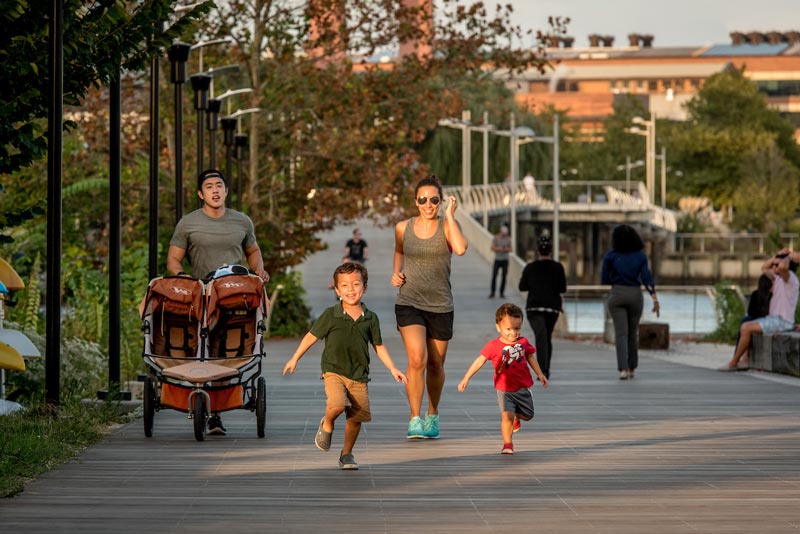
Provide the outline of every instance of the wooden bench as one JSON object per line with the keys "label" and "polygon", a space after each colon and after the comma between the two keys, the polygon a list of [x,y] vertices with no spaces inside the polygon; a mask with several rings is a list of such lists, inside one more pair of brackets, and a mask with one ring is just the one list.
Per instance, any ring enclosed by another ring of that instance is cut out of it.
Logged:
{"label": "wooden bench", "polygon": [[800,332],[795,331],[772,334],[754,334],[749,354],[749,367],[753,369],[785,374],[800,377]]}

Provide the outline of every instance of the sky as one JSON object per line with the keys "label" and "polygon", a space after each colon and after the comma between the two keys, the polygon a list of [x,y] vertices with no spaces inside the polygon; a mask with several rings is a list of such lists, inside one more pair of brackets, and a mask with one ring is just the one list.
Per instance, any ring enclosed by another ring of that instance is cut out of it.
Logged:
{"label": "sky", "polygon": [[587,36],[592,33],[615,36],[615,46],[624,46],[628,44],[627,34],[632,33],[651,34],[655,36],[653,46],[701,46],[711,44],[730,44],[730,31],[779,31],[800,30],[800,0],[484,0],[486,7],[498,4],[511,4],[514,9],[514,22],[525,29],[546,30],[548,16],[563,16],[571,18],[567,34],[575,38],[574,47],[588,47]]}

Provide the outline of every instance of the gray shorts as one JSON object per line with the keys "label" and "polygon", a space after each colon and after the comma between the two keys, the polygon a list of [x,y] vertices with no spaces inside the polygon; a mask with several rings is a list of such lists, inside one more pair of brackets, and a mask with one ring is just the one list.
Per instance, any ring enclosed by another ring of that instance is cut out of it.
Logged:
{"label": "gray shorts", "polygon": [[530,389],[526,388],[522,388],[513,392],[506,392],[497,390],[497,395],[499,407],[502,412],[511,411],[521,420],[528,421],[534,419],[534,407],[532,393]]}
{"label": "gray shorts", "polygon": [[759,318],[755,320],[761,327],[763,334],[770,334],[789,331],[793,330],[794,324],[785,320],[779,316],[769,316]]}

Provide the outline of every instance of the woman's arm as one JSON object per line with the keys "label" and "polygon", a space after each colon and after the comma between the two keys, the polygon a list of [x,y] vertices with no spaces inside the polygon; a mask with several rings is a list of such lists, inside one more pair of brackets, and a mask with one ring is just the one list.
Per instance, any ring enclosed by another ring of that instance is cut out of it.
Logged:
{"label": "woman's arm", "polygon": [[400,287],[405,284],[405,276],[403,272],[404,263],[403,242],[403,238],[406,227],[409,223],[409,220],[398,223],[395,227],[395,248],[393,262],[393,270],[391,280],[391,284],[396,287]]}
{"label": "woman's arm", "polygon": [[464,255],[468,247],[468,244],[461,230],[460,226],[454,217],[457,205],[455,197],[452,196],[448,198],[448,205],[445,212],[445,224],[444,229],[447,242],[454,253],[459,256]]}

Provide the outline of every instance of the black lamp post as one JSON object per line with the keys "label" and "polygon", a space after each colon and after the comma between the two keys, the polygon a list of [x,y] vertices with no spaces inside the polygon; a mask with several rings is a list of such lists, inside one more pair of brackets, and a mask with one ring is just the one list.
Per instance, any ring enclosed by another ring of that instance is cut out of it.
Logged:
{"label": "black lamp post", "polygon": [[219,115],[221,108],[222,102],[220,99],[210,98],[207,103],[206,125],[209,132],[209,140],[210,168],[217,169],[216,139],[216,132],[219,127]]}
{"label": "black lamp post", "polygon": [[168,50],[168,55],[171,65],[170,78],[175,87],[174,93],[175,107],[175,199],[176,223],[180,220],[183,214],[183,142],[182,138],[183,124],[182,101],[182,87],[186,80],[186,63],[188,59],[191,47],[188,43],[175,41]]}
{"label": "black lamp post", "polygon": [[244,179],[242,168],[242,163],[247,151],[248,137],[246,134],[236,134],[234,137],[234,144],[236,148],[237,166],[237,209],[242,212],[243,183]]}
{"label": "black lamp post", "polygon": [[204,133],[203,112],[208,108],[208,93],[213,77],[207,74],[199,73],[190,76],[190,80],[194,94],[194,107],[197,112],[197,176],[204,170]]}
{"label": "black lamp post", "polygon": [[[219,121],[223,130],[223,141],[226,148],[226,169],[225,173],[229,180],[231,179],[232,153],[233,152],[235,132],[238,122],[237,118],[231,117],[224,117]],[[231,199],[229,195],[229,205],[231,201]]]}

